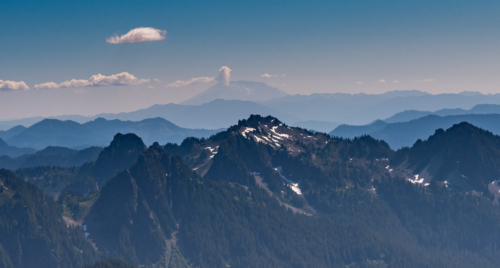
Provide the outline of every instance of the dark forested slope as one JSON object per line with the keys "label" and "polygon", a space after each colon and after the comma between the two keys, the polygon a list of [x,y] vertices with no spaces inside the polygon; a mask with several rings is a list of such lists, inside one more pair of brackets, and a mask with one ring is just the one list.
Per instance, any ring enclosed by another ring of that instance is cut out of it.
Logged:
{"label": "dark forested slope", "polygon": [[86,263],[94,261],[97,255],[91,244],[86,240],[82,231],[77,228],[67,228],[65,223],[61,217],[58,206],[53,200],[45,196],[42,191],[31,184],[23,181],[7,170],[0,170],[0,267],[80,267]]}
{"label": "dark forested slope", "polygon": [[422,183],[429,183],[433,180],[441,181],[448,187],[465,191],[475,191],[488,193],[488,187],[493,183],[500,179],[500,136],[493,135],[491,132],[478,128],[468,123],[463,122],[455,125],[447,130],[439,129],[425,141],[419,140],[410,148],[405,148],[397,152],[391,160],[391,165],[395,167],[395,171],[402,169],[410,170],[413,174],[418,175],[420,180],[423,179]]}

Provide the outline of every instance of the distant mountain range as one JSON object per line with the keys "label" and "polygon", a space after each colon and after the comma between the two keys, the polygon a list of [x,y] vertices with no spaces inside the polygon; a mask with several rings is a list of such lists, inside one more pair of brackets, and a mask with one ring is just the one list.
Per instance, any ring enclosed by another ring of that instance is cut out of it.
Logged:
{"label": "distant mountain range", "polygon": [[155,105],[148,108],[129,113],[107,114],[101,114],[98,116],[109,119],[131,120],[136,121],[154,117],[162,117],[179,126],[190,128],[199,128],[212,129],[227,128],[236,121],[247,118],[252,114],[275,115],[279,116],[290,122],[298,121],[297,118],[263,105],[251,101],[229,100],[224,100],[219,99],[199,105],[183,105],[175,104]]}
{"label": "distant mountain range", "polygon": [[390,123],[380,120],[378,120],[369,125],[359,126],[342,125],[333,130],[329,134],[337,137],[352,138],[364,135],[369,135],[375,138],[386,141],[394,150],[406,146],[411,146],[419,139],[426,139],[433,134],[436,129],[447,129],[454,125],[462,122],[466,122],[489,131],[497,135],[500,135],[500,114],[468,114],[466,115],[451,115],[447,116],[429,115],[406,122]]}
{"label": "distant mountain range", "polygon": [[[159,104],[143,109],[131,112],[112,114],[107,113],[88,117],[77,115],[56,116],[52,119],[70,120],[80,123],[85,123],[101,117],[109,120],[113,119],[138,121],[150,118],[161,117],[183,128],[195,128],[216,129],[229,127],[233,122],[247,118],[252,114],[269,115],[276,116],[291,125],[299,125],[303,122],[318,121],[330,126],[337,124],[364,125],[378,119],[387,118],[388,122],[408,121],[432,113],[424,111],[434,111],[443,110],[449,115],[460,113],[479,104],[495,104],[500,105],[500,94],[486,95],[479,93],[464,92],[456,94],[442,94],[434,95],[416,90],[406,91],[393,91],[382,94],[348,94],[342,93],[299,95],[289,95],[279,96],[285,93],[261,83],[239,81],[234,83],[230,87],[220,84],[182,104]],[[0,129],[7,129],[14,126],[21,125],[28,127],[44,118],[37,117],[18,120],[0,121]],[[255,95],[254,101],[240,100],[239,94],[246,94],[252,92],[249,96]],[[320,125],[308,123],[304,126],[312,126],[315,131],[327,131]],[[395,115],[405,111],[394,118],[389,118]],[[249,91],[244,88],[253,88]],[[270,100],[271,96],[277,96]],[[223,98],[214,100],[211,98]],[[234,93],[227,93],[228,90]]]}
{"label": "distant mountain range", "polygon": [[138,122],[114,120],[108,120],[99,118],[92,121],[82,124],[72,121],[62,121],[54,119],[45,119],[27,128],[21,127],[15,127],[16,131],[9,130],[3,133],[6,138],[4,146],[0,145],[0,155],[5,155],[16,156],[20,154],[12,153],[14,147],[42,149],[48,146],[57,146],[73,148],[83,148],[93,146],[102,146],[107,144],[112,140],[114,135],[118,133],[135,133],[142,136],[144,140],[147,144],[158,142],[165,144],[169,142],[179,143],[187,137],[208,137],[218,132],[220,130],[191,129],[181,128],[162,118],[155,118],[143,120]]}
{"label": "distant mountain range", "polygon": [[261,103],[278,111],[284,112],[301,120],[315,120],[322,121],[337,122],[354,125],[367,124],[375,120],[392,116],[397,113],[409,110],[421,110],[434,111],[444,109],[453,109],[458,108],[465,109],[469,109],[478,104],[500,104],[500,94],[490,95],[477,94],[471,96],[463,93],[455,94],[443,94],[433,95],[423,92],[412,90],[414,91],[393,91],[382,94],[375,95],[363,94],[346,94],[342,93],[326,94],[298,95],[288,96]]}
{"label": "distant mountain range", "polygon": [[[268,101],[265,105],[250,101],[228,100],[216,100],[199,105],[182,105],[176,104],[156,105],[149,108],[128,113],[110,114],[101,114],[100,117],[84,123],[80,123],[68,120],[45,119],[29,127],[17,126],[6,131],[0,131],[0,137],[6,144],[0,147],[0,155],[18,156],[25,153],[14,148],[27,148],[42,149],[48,146],[59,146],[79,149],[91,146],[105,146],[116,133],[134,133],[141,137],[148,146],[156,141],[161,144],[182,142],[186,137],[209,137],[234,122],[253,114],[278,116],[291,125],[326,133],[331,130],[330,135],[348,138],[364,135],[370,135],[378,139],[384,139],[393,149],[411,145],[418,139],[427,138],[437,128],[447,128],[463,120],[496,133],[494,117],[462,117],[468,114],[500,114],[500,104],[478,104],[469,109],[441,109],[434,112],[411,110],[400,112],[384,120],[379,120],[363,126],[341,125],[332,121],[307,120],[302,121],[296,116],[290,115],[308,107],[321,107],[332,110],[355,101],[364,105],[375,99],[397,100],[430,97],[442,98],[451,96],[456,99],[486,97],[486,95],[469,95],[453,94],[431,95],[417,91],[396,91],[380,95],[350,94],[324,95],[322,99],[315,96],[289,96]],[[201,126],[208,129],[192,129],[181,127],[178,125]],[[294,107],[294,109],[288,108],[289,113],[279,112],[285,107]],[[439,116],[457,116],[444,119]],[[173,122],[165,120],[166,117],[173,118]],[[328,105],[329,101],[338,105]],[[129,118],[135,121],[122,121]],[[276,107],[280,109],[269,108],[269,106]],[[83,120],[80,115],[77,120]],[[494,100],[496,95],[490,96]]]}
{"label": "distant mountain range", "polygon": [[481,104],[477,105],[468,110],[458,108],[454,109],[443,109],[435,111],[436,112],[425,111],[409,110],[398,113],[390,117],[383,120],[388,123],[404,122],[419,118],[425,116],[433,114],[434,115],[443,116],[454,115],[477,114],[500,114],[500,105],[492,104]]}
{"label": "distant mountain range", "polygon": [[[174,124],[183,128],[191,128],[214,129],[227,128],[236,121],[247,118],[252,114],[274,115],[279,116],[288,122],[295,122],[300,120],[295,117],[291,116],[255,102],[235,100],[224,100],[219,99],[199,105],[188,105],[172,104],[154,105],[148,108],[139,110],[132,112],[112,114],[106,113],[88,117],[76,115],[60,116],[52,117],[49,119],[64,120],[69,120],[83,124],[98,118],[104,118],[108,120],[137,121],[160,117],[165,119]],[[2,125],[7,129],[18,125],[22,125],[28,127],[43,120],[45,118],[37,117],[24,119],[7,121],[0,121],[0,126]]]}

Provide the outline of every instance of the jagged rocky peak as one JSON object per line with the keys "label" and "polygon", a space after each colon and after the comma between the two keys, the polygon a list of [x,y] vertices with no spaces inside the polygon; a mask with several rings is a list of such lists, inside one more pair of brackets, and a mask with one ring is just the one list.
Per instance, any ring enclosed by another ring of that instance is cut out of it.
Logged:
{"label": "jagged rocky peak", "polygon": [[134,164],[141,153],[147,149],[147,148],[141,138],[134,134],[121,134],[119,133],[115,135],[113,140],[109,146],[103,149],[98,158],[95,165],[94,172],[96,176],[96,180],[101,187],[105,182],[115,175]]}
{"label": "jagged rocky peak", "polygon": [[[222,142],[227,141],[231,141],[231,145],[234,150],[248,150],[249,147],[262,146],[261,150],[265,150],[266,145],[268,149],[275,150],[285,150],[291,155],[298,155],[306,151],[305,147],[318,149],[322,149],[329,144],[331,138],[327,135],[322,133],[314,133],[305,129],[294,127],[289,127],[276,118],[271,116],[264,117],[259,115],[251,115],[248,119],[240,120],[237,125],[230,127],[227,131],[221,132],[208,139],[187,138],[181,145],[171,144],[167,144],[164,148],[169,154],[174,155],[179,154],[191,166],[196,173],[203,176],[207,173],[215,157],[218,153]],[[257,155],[266,155],[264,153]]]}
{"label": "jagged rocky peak", "polygon": [[239,120],[238,122],[238,126],[254,127],[258,127],[262,124],[277,125],[283,124],[277,118],[270,116],[264,117],[260,115],[253,115],[253,114],[247,119]]}
{"label": "jagged rocky peak", "polygon": [[285,146],[290,153],[300,153],[299,149],[294,146],[298,141],[308,146],[312,146],[316,148],[323,148],[327,145],[330,138],[326,135],[322,133],[316,133],[300,128],[294,127],[290,127],[271,116],[263,117],[259,115],[251,115],[248,120],[240,120],[234,130],[239,132],[244,138],[251,139],[257,142],[265,144],[277,149]]}

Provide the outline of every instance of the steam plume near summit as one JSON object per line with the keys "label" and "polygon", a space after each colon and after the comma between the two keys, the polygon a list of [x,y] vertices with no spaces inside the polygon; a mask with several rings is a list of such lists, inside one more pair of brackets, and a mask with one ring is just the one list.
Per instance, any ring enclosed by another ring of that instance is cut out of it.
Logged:
{"label": "steam plume near summit", "polygon": [[217,79],[219,83],[221,83],[225,85],[229,85],[230,78],[230,74],[231,70],[230,68],[226,66],[222,66],[219,70],[219,75]]}

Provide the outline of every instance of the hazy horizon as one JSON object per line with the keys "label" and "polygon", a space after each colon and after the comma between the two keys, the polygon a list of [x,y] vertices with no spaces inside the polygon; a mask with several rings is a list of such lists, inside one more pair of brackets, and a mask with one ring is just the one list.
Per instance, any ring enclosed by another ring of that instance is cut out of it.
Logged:
{"label": "hazy horizon", "polygon": [[[46,118],[62,116],[82,116],[91,118],[92,117],[97,116],[101,114],[112,114],[127,113],[149,108],[155,105],[180,104],[183,102],[181,100],[180,102],[158,103],[154,103],[150,105],[129,110],[122,110],[107,112],[99,112],[87,114],[70,113],[66,113],[43,115],[35,115],[22,117],[0,118],[0,122],[4,121],[8,121],[38,117],[44,117]],[[393,90],[380,93],[366,93],[362,92],[352,93],[339,92],[331,93],[319,93],[315,92],[308,94],[291,94],[288,96],[298,95],[302,95],[309,96],[315,94],[333,94],[337,93],[344,94],[356,95],[360,94],[373,95],[380,95],[392,92],[414,91],[416,90]],[[419,92],[427,93],[431,95],[450,94],[460,94],[467,93],[488,95],[492,95],[492,93],[485,94],[480,92],[474,91],[464,91],[456,93],[440,93],[434,94],[429,92],[423,91]],[[184,105],[194,105],[192,104],[181,104]],[[498,92],[493,94],[499,94]],[[190,96],[188,99],[194,96]],[[200,91],[204,92],[205,90]]]}
{"label": "hazy horizon", "polygon": [[1,28],[0,59],[0,119],[75,114],[86,115],[135,111],[155,104],[180,103],[207,89],[218,81],[220,68],[226,65],[231,71],[227,79],[263,82],[290,94],[335,93],[355,93],[378,94],[395,90],[418,90],[434,94],[476,91],[487,94],[498,92],[500,64],[498,51],[500,3],[493,1],[474,3],[467,1],[422,1],[417,4],[390,0],[381,2],[361,1],[354,2],[290,1],[286,3],[259,1],[245,3],[228,1],[198,1],[194,4],[179,2],[174,3],[113,1],[59,2],[42,3],[34,1],[0,2],[0,23],[10,26]]}

